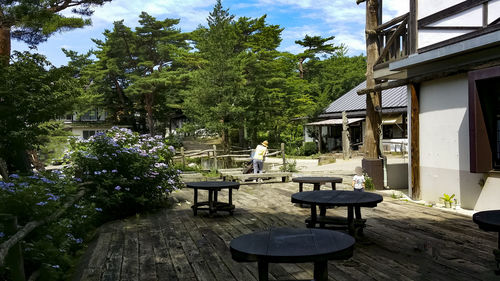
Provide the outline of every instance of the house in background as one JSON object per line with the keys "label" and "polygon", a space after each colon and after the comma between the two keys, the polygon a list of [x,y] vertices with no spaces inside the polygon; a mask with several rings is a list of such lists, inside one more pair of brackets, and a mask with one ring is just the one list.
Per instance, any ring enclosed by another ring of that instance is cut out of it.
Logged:
{"label": "house in background", "polygon": [[[86,112],[83,115],[78,112],[75,112],[71,114],[67,114],[62,120],[66,129],[71,131],[73,135],[80,138],[87,139],[92,136],[99,132],[103,132],[110,129],[115,125],[106,120],[108,116],[106,111],[102,108],[96,108]],[[120,127],[129,128],[133,126],[126,126],[120,125]]]}
{"label": "house in background", "polygon": [[409,13],[378,26],[375,31],[379,37],[379,59],[374,67],[375,88],[358,91],[364,93],[375,90],[383,90],[406,85],[408,89],[409,127],[409,137],[411,145],[409,176],[409,191],[414,199],[422,199],[428,202],[436,202],[445,194],[454,194],[463,208],[478,210],[500,209],[500,22],[500,0],[472,0],[468,1],[450,0],[435,1],[429,0],[411,0]]}
{"label": "house in background", "polygon": [[[330,104],[319,117],[320,120],[306,124],[304,128],[305,142],[311,142],[316,140],[311,136],[311,132],[321,132],[321,137],[318,142],[321,147],[321,151],[342,151],[342,112],[345,111],[348,119],[351,148],[354,150],[362,150],[364,131],[365,131],[366,97],[363,95],[358,95],[357,91],[366,88],[366,80]],[[407,151],[407,146],[408,142],[407,137],[407,88],[404,86],[384,90],[382,93],[382,108],[380,112],[382,119],[383,147],[384,151],[395,151],[402,152]]]}

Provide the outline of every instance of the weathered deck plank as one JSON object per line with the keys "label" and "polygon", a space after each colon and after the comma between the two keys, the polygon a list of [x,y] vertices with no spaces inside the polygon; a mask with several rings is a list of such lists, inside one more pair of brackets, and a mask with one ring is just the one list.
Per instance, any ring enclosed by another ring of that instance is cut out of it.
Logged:
{"label": "weathered deck plank", "polygon": [[[195,218],[190,207],[193,195],[191,190],[186,189],[172,194],[181,202],[170,209],[165,209],[153,214],[111,223],[102,228],[98,238],[88,252],[74,280],[118,281],[125,280],[165,280],[192,281],[210,280],[257,281],[257,263],[238,263],[232,260],[228,245],[232,239],[241,235],[274,227],[305,227],[304,221],[311,211],[291,203],[290,195],[298,191],[298,185],[294,183],[265,184],[245,185],[233,193],[233,201],[236,206],[234,217],[224,212],[211,217],[201,210]],[[384,196],[384,201],[375,208],[363,208],[363,217],[368,219],[364,237],[356,243],[353,257],[346,261],[329,261],[329,280],[343,281],[364,280],[499,280],[493,273],[495,266],[492,250],[497,245],[496,235],[479,230],[469,217],[390,198]],[[270,280],[283,279],[312,279],[313,264],[270,264]],[[329,214],[345,215],[345,208],[328,209]],[[219,192],[219,201],[228,200],[226,192]],[[199,200],[204,200],[205,194],[201,191]]]}

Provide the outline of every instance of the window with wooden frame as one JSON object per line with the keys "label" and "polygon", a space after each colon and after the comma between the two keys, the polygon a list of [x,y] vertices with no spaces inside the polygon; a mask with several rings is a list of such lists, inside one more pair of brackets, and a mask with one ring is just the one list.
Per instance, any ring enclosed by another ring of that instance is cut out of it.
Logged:
{"label": "window with wooden frame", "polygon": [[469,129],[470,151],[470,171],[474,173],[479,173],[488,172],[493,169],[500,170],[500,66],[469,72]]}

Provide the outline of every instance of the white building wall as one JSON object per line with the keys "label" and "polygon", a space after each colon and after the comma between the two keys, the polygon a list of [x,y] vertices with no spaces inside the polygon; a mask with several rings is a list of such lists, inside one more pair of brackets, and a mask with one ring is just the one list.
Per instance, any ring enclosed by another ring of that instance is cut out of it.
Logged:
{"label": "white building wall", "polygon": [[[461,13],[431,24],[429,25],[437,27],[441,26],[445,27],[456,26],[467,26],[482,27],[482,4]],[[473,30],[430,30],[420,29],[418,32],[418,48],[424,47],[462,35],[470,32]],[[418,9],[417,16],[419,20],[430,15],[443,10],[464,1],[462,0],[444,0],[440,1],[430,0],[418,0]],[[500,13],[500,0],[496,0],[488,2],[488,22],[490,23],[499,17]]]}
{"label": "white building wall", "polygon": [[480,180],[484,175],[470,173],[468,101],[468,82],[466,74],[421,83],[420,91],[420,112],[419,116],[420,130],[420,183],[422,199],[428,202],[438,202],[444,193],[453,194],[463,208],[473,209],[481,192]]}

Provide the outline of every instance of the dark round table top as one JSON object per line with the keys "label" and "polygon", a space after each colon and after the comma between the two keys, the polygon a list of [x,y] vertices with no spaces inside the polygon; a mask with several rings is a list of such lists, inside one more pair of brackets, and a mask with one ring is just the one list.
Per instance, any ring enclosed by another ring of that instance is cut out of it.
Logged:
{"label": "dark round table top", "polygon": [[308,177],[298,177],[292,178],[293,183],[294,182],[303,183],[322,183],[327,182],[342,183],[342,178],[340,177],[315,177],[312,176]]}
{"label": "dark round table top", "polygon": [[242,262],[248,262],[255,261],[293,263],[322,261],[327,260],[349,258],[352,254],[355,239],[349,235],[339,232],[330,230],[309,228],[305,229],[299,228],[277,228],[266,231],[256,232],[238,237],[234,239],[230,242],[230,248],[233,259]]}
{"label": "dark round table top", "polygon": [[205,189],[209,190],[212,189],[232,188],[239,189],[240,184],[238,182],[222,181],[202,181],[200,182],[190,182],[186,183],[186,187],[190,188]]}
{"label": "dark round table top", "polygon": [[479,227],[480,228],[486,231],[491,231],[500,232],[500,210],[490,210],[488,211],[484,211],[478,212],[473,215],[473,220]]}
{"label": "dark round table top", "polygon": [[291,199],[291,203],[315,204],[319,205],[346,206],[375,207],[379,203],[383,201],[383,197],[381,195],[369,192],[363,192],[340,190],[321,190],[317,191],[309,191],[292,194]]}

